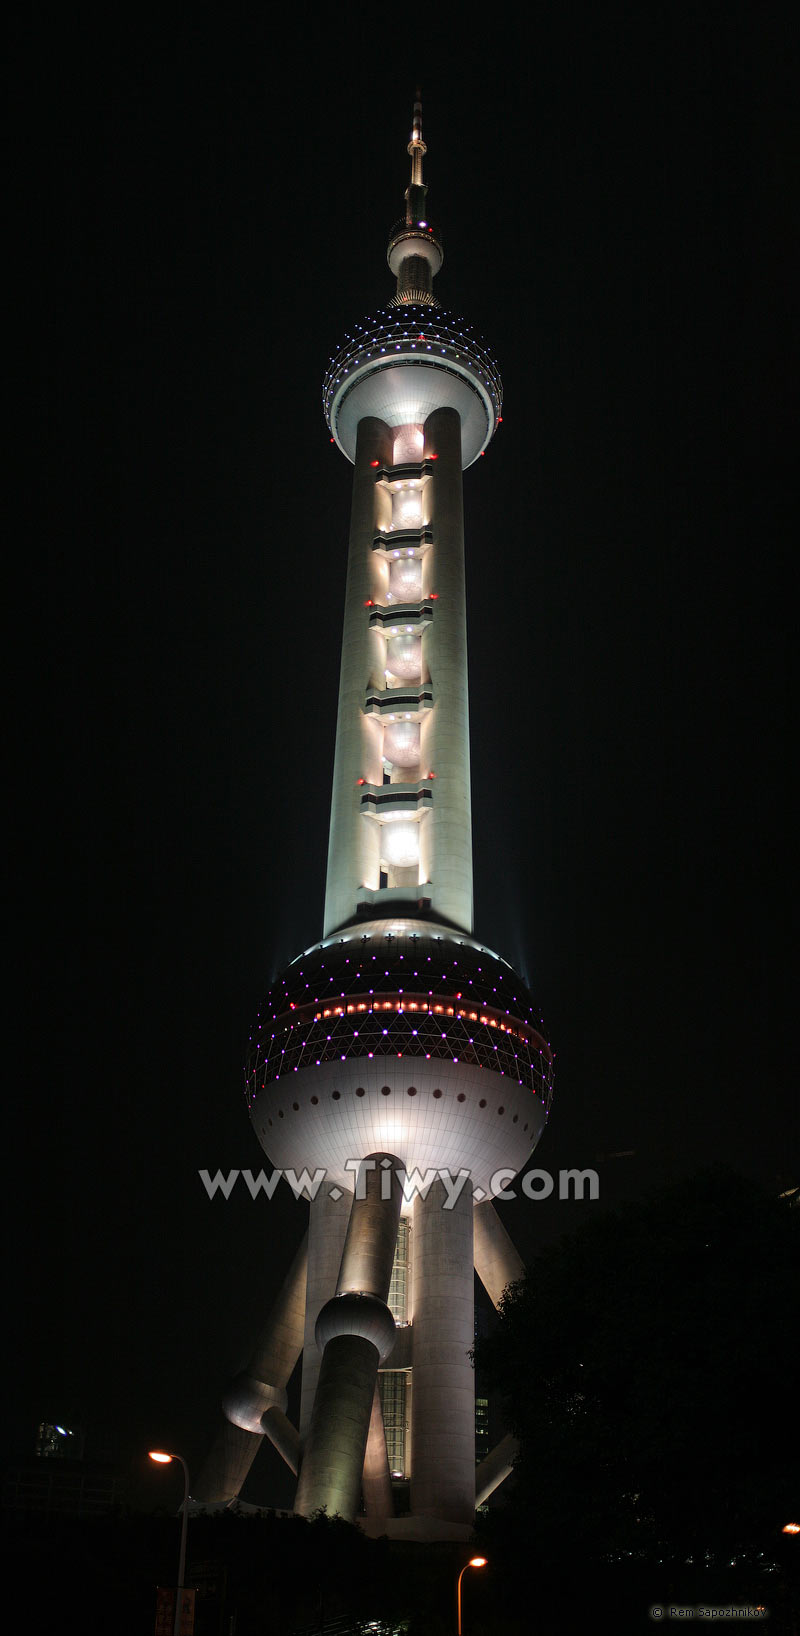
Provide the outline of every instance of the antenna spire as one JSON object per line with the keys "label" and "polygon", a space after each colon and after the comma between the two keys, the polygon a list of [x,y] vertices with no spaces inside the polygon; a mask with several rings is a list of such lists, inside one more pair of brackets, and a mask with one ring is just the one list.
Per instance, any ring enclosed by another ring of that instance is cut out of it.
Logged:
{"label": "antenna spire", "polygon": [[[417,88],[414,104],[411,139],[408,145],[408,152],[411,157],[411,189],[423,186],[423,168],[422,163],[423,157],[427,150],[422,135],[422,113],[421,90]],[[409,203],[410,190],[406,197]],[[413,219],[409,216],[409,222]]]}
{"label": "antenna spire", "polygon": [[405,216],[392,228],[387,255],[390,268],[397,278],[397,289],[390,305],[418,305],[439,306],[433,294],[433,279],[442,264],[443,256],[440,234],[429,220],[426,203],[427,188],[423,180],[423,158],[427,150],[422,134],[422,112],[421,93],[418,88],[414,103],[411,138],[407,150],[411,160],[411,176],[405,195]]}

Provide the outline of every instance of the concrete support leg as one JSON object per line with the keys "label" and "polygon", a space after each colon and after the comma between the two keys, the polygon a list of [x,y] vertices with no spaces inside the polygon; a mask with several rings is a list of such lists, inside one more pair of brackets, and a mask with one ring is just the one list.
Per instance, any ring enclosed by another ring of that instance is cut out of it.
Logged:
{"label": "concrete support leg", "polygon": [[212,1505],[229,1504],[237,1499],[262,1443],[262,1436],[246,1431],[232,1424],[224,1415],[220,1414],[218,1427],[211,1447],[198,1476],[192,1483],[192,1500],[199,1505]]}
{"label": "concrete support leg", "polygon": [[338,1515],[348,1521],[354,1521],[359,1509],[365,1451],[379,1357],[378,1349],[369,1339],[352,1333],[330,1338],[325,1345],[312,1418],[302,1460],[294,1510],[308,1517],[323,1508],[331,1515]]}
{"label": "concrete support leg", "polygon": [[358,1176],[335,1295],[320,1312],[316,1327],[316,1339],[322,1358],[312,1414],[302,1458],[295,1509],[306,1517],[323,1508],[352,1522],[358,1512],[366,1447],[379,1366],[394,1344],[394,1321],[386,1305],[402,1198],[399,1161],[390,1155],[376,1154],[364,1160]]}
{"label": "concrete support leg", "polygon": [[491,1201],[487,1201],[476,1206],[474,1210],[474,1258],[475,1270],[495,1307],[499,1307],[504,1290],[508,1285],[521,1279],[525,1273],[525,1267]]}
{"label": "concrete support leg", "polygon": [[476,1507],[484,1503],[488,1498],[510,1473],[520,1446],[517,1439],[511,1434],[507,1434],[478,1466],[475,1474],[476,1492],[475,1501]]}
{"label": "concrete support leg", "polygon": [[469,1354],[474,1342],[473,1242],[473,1200],[470,1185],[465,1185],[452,1209],[444,1208],[447,1193],[438,1180],[424,1199],[418,1196],[414,1203],[413,1257],[414,1261],[413,1376],[411,1464],[411,1510],[413,1516],[433,1516],[455,1523],[471,1523],[474,1517],[475,1489],[474,1374]]}
{"label": "concrete support leg", "polygon": [[[525,1271],[524,1264],[490,1200],[474,1208],[474,1247],[475,1269],[494,1306],[499,1308],[505,1288],[523,1278]],[[476,1472],[476,1506],[483,1504],[510,1473],[519,1447],[516,1437],[508,1433],[482,1462]]]}
{"label": "concrete support leg", "polygon": [[338,1200],[321,1191],[311,1203],[308,1234],[308,1271],[303,1353],[300,1422],[301,1447],[307,1435],[318,1381],[321,1357],[315,1341],[315,1326],[321,1310],[335,1293],[352,1200],[351,1195],[343,1194]]}
{"label": "concrete support leg", "polygon": [[263,1416],[274,1406],[284,1412],[286,1405],[286,1385],[302,1349],[307,1277],[307,1234],[301,1243],[246,1368],[229,1386],[223,1399],[224,1419],[205,1464],[193,1489],[193,1499],[199,1503],[229,1502],[237,1497],[253,1463],[264,1434]]}
{"label": "concrete support leg", "polygon": [[376,1382],[368,1434],[363,1473],[363,1494],[366,1516],[387,1518],[393,1515],[394,1509],[384,1424],[378,1387]]}
{"label": "concrete support leg", "polygon": [[263,1431],[283,1458],[291,1471],[296,1475],[299,1469],[300,1455],[300,1441],[299,1434],[284,1412],[276,1406],[272,1406],[263,1416]]}

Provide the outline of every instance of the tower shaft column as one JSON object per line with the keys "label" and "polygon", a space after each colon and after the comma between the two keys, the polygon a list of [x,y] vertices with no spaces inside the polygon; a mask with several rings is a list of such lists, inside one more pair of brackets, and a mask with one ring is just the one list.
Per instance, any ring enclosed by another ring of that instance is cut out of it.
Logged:
{"label": "tower shaft column", "polygon": [[473,923],[472,849],[467,648],[462,472],[461,421],[457,409],[447,407],[435,410],[424,423],[425,457],[435,457],[430,503],[434,545],[425,560],[423,594],[435,593],[434,616],[426,638],[428,663],[436,703],[422,725],[423,763],[434,771],[433,809],[422,838],[429,851],[422,869],[432,883],[431,902],[433,916],[471,932]]}
{"label": "tower shaft column", "polygon": [[379,785],[382,781],[382,730],[379,722],[364,713],[365,689],[372,677],[382,686],[381,651],[376,633],[370,630],[366,604],[375,594],[372,542],[377,525],[376,467],[392,463],[392,433],[381,420],[367,416],[359,422],[354,468],[349,548],[325,901],[324,937],[355,916],[358,888],[362,884],[379,887],[379,840],[377,828],[362,817],[357,798],[358,779]]}
{"label": "tower shaft column", "polygon": [[398,1173],[401,1164],[391,1155],[377,1153],[365,1158],[359,1171],[335,1296],[320,1312],[316,1327],[316,1341],[323,1357],[301,1466],[295,1504],[296,1511],[307,1516],[322,1508],[353,1522],[359,1508],[366,1447],[375,1396],[379,1361],[388,1355],[394,1342],[394,1322],[387,1303],[402,1197]]}
{"label": "tower shaft column", "polygon": [[343,1194],[337,1199],[331,1198],[325,1187],[310,1204],[308,1236],[308,1268],[304,1336],[303,1340],[300,1430],[301,1444],[306,1440],[318,1381],[321,1357],[315,1341],[315,1327],[320,1311],[335,1293],[352,1199],[349,1194]]}
{"label": "tower shaft column", "polygon": [[475,1509],[474,1375],[469,1354],[474,1342],[473,1238],[473,1199],[469,1181],[462,1189],[453,1209],[444,1209],[446,1194],[440,1181],[435,1182],[425,1199],[418,1196],[414,1204],[414,1249],[413,1374],[411,1461],[411,1514],[429,1515],[454,1523],[472,1523]]}

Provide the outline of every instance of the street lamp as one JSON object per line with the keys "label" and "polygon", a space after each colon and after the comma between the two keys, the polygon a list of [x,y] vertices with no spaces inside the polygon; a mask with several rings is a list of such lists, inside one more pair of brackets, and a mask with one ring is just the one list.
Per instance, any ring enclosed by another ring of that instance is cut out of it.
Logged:
{"label": "street lamp", "polygon": [[187,1464],[180,1454],[161,1451],[149,1451],[149,1458],[155,1463],[164,1465],[176,1460],[180,1461],[184,1474],[184,1495],[177,1584],[174,1629],[174,1636],[179,1636],[180,1630],[182,1595],[184,1588],[189,1494],[189,1473]]}
{"label": "street lamp", "polygon": [[468,1568],[481,1568],[487,1565],[487,1558],[480,1556],[476,1556],[468,1561],[462,1569],[458,1577],[457,1588],[457,1636],[462,1636],[461,1599],[461,1584],[464,1574]]}

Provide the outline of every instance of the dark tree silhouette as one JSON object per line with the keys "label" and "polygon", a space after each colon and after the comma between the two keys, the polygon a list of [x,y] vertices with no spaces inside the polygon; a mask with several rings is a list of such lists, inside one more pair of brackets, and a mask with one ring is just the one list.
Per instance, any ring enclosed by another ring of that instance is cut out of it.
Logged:
{"label": "dark tree silhouette", "polygon": [[541,1561],[629,1552],[729,1554],[771,1543],[798,1506],[797,1360],[799,1355],[800,1211],[730,1172],[714,1169],[610,1214],[599,1214],[577,1233],[539,1254],[522,1282],[507,1291],[497,1332],[478,1346],[479,1363],[505,1397],[509,1421],[522,1441],[514,1497],[519,1520],[527,1517],[529,1548]]}

